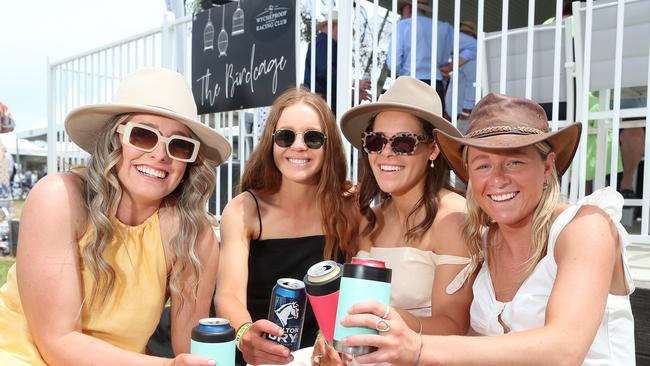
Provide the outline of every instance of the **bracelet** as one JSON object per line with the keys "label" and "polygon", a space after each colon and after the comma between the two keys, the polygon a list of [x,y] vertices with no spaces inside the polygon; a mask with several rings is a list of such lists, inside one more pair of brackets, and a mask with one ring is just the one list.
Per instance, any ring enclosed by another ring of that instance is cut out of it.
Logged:
{"label": "bracelet", "polygon": [[247,330],[251,327],[253,323],[251,322],[246,322],[239,327],[236,333],[235,342],[236,348],[239,349],[239,344],[242,337]]}
{"label": "bracelet", "polygon": [[421,355],[423,346],[423,337],[421,331],[419,335],[420,343],[419,349],[413,364],[412,366],[417,366],[420,360]]}
{"label": "bracelet", "polygon": [[421,355],[423,346],[423,339],[422,330],[423,328],[421,320],[419,318],[415,318],[418,320],[419,325],[419,329],[418,336],[419,334],[420,343],[419,350],[412,366],[417,366],[420,360]]}

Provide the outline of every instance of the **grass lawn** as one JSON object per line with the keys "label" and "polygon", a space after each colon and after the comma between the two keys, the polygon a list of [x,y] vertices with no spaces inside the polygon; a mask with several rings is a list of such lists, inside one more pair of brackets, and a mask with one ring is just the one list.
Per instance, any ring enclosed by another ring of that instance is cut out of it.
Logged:
{"label": "grass lawn", "polygon": [[24,200],[14,200],[14,204],[15,218],[18,219],[19,219],[22,211],[23,203],[24,205]]}
{"label": "grass lawn", "polygon": [[0,257],[0,286],[4,284],[6,281],[6,275],[9,269],[14,262],[15,261],[13,257]]}
{"label": "grass lawn", "polygon": [[[11,266],[16,260],[12,257],[0,257],[0,286],[6,282],[6,275],[8,271]],[[22,209],[24,202],[23,200],[14,200],[14,206],[13,206],[15,213],[14,217],[11,219],[19,219],[22,212]]]}

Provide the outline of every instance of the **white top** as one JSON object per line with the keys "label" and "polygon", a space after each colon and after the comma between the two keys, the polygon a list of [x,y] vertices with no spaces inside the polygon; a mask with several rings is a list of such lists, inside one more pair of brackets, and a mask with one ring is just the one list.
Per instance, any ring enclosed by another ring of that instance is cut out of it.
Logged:
{"label": "white top", "polygon": [[422,317],[431,315],[431,297],[435,270],[438,265],[449,264],[465,266],[447,287],[445,291],[449,294],[455,293],[463,284],[471,274],[473,267],[470,258],[450,255],[439,255],[431,251],[426,251],[411,247],[371,247],[370,252],[361,250],[357,255],[358,257],[379,259],[385,262],[386,266],[392,270],[391,305],[409,311],[412,315]]}
{"label": "white top", "polygon": [[620,223],[623,201],[622,196],[612,188],[608,187],[599,190],[581,200],[561,213],[552,224],[550,232],[547,253],[536,266],[530,276],[526,279],[510,302],[501,302],[496,300],[487,260],[483,264],[473,285],[474,299],[471,306],[471,325],[474,331],[481,335],[499,335],[505,333],[498,318],[514,332],[543,327],[545,322],[545,311],[557,273],[557,265],[554,258],[554,248],[557,238],[563,229],[574,217],[582,205],[594,205],[604,210],[616,224],[623,262],[626,282],[628,290],[626,296],[608,295],[604,316],[595,338],[582,365],[635,365],[634,324],[629,297],[634,290],[634,284],[629,272],[625,247],[631,242],[627,233]]}

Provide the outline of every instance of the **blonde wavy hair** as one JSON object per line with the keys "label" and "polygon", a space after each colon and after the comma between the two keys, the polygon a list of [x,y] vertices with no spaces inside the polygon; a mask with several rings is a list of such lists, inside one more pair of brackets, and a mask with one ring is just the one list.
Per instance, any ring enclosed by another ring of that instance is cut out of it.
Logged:
{"label": "blonde wavy hair", "polygon": [[[113,222],[122,196],[122,191],[115,167],[122,155],[121,143],[116,132],[118,125],[128,122],[134,114],[121,114],[110,120],[100,132],[89,162],[85,169],[71,171],[83,179],[83,196],[88,218],[88,227],[92,229],[88,244],[81,253],[81,259],[92,275],[94,280],[92,291],[87,299],[91,305],[104,304],[115,290],[116,271],[103,256],[114,237],[121,238],[123,233],[115,229]],[[171,271],[168,275],[170,292],[181,299],[179,309],[183,306],[183,299],[180,295],[188,286],[196,300],[198,289],[198,284],[202,269],[197,253],[197,240],[204,225],[216,222],[205,209],[208,198],[214,190],[216,182],[216,162],[206,160],[200,151],[195,163],[188,163],[183,179],[173,192],[163,199],[161,207],[171,207],[178,218],[178,232],[170,241],[174,259]],[[188,269],[195,280],[188,283],[181,283],[180,278],[182,273]]]}
{"label": "blonde wavy hair", "polygon": [[[556,169],[553,167],[550,175],[547,180],[539,202],[533,213],[532,230],[533,252],[526,262],[526,273],[530,272],[546,253],[548,240],[552,221],[552,216],[554,209],[560,201],[560,185]],[[495,228],[495,223],[479,206],[473,196],[471,182],[469,180],[466,194],[467,218],[463,230],[463,235],[473,259],[477,261],[484,260],[487,255],[482,249],[483,235],[486,228],[491,229]],[[551,151],[551,147],[545,142],[541,142],[533,145],[544,161]],[[467,165],[467,145],[463,149],[463,160]]]}

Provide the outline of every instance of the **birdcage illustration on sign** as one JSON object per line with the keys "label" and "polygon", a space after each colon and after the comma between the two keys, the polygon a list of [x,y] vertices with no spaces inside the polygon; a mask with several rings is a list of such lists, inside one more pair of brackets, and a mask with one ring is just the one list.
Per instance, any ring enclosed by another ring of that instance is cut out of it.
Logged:
{"label": "birdcage illustration on sign", "polygon": [[244,32],[244,12],[241,8],[241,0],[238,1],[238,6],[233,15],[232,22],[232,33],[230,33],[234,36],[245,33]]}
{"label": "birdcage illustration on sign", "polygon": [[222,5],[222,27],[220,32],[218,36],[218,40],[217,47],[218,45],[219,56],[217,57],[226,56],[226,52],[228,47],[228,35],[226,30],[225,29],[225,6]]}
{"label": "birdcage illustration on sign", "polygon": [[214,27],[211,21],[211,9],[209,9],[208,18],[208,20],[205,27],[203,32],[204,42],[204,51],[208,50],[213,49],[214,33]]}

